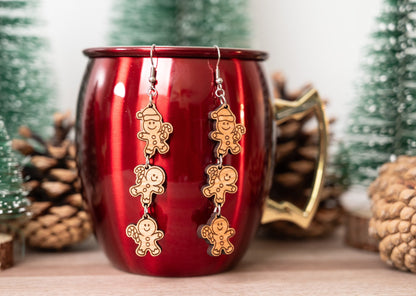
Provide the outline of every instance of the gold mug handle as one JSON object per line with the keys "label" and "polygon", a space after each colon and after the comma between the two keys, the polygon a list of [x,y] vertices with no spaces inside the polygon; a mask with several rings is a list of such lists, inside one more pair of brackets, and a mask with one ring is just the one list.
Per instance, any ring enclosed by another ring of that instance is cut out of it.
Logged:
{"label": "gold mug handle", "polygon": [[328,141],[328,127],[325,113],[323,103],[316,90],[312,89],[296,101],[288,101],[280,99],[275,99],[274,102],[275,113],[277,118],[277,124],[281,124],[289,119],[299,119],[308,111],[313,110],[318,121],[319,135],[319,151],[315,173],[314,182],[310,198],[305,208],[302,209],[287,201],[277,202],[268,197],[266,201],[261,223],[264,224],[280,220],[284,220],[292,222],[304,228],[308,227],[314,216],[318,207],[320,194],[324,181],[324,173],[326,165],[326,161]]}

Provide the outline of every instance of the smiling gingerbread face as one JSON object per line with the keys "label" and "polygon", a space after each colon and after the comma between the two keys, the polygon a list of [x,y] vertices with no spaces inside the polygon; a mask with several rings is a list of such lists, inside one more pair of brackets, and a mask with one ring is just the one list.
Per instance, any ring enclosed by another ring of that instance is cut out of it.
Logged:
{"label": "smiling gingerbread face", "polygon": [[218,123],[218,129],[221,133],[225,134],[229,133],[233,131],[235,127],[235,122],[231,120],[224,120]]}
{"label": "smiling gingerbread face", "polygon": [[152,219],[144,219],[140,221],[138,227],[140,233],[145,236],[149,236],[153,234],[156,231],[157,227],[154,220]]}
{"label": "smiling gingerbread face", "polygon": [[165,178],[164,173],[161,168],[157,167],[158,166],[153,166],[148,170],[146,175],[147,183],[153,186],[162,185],[162,182],[163,184]]}
{"label": "smiling gingerbread face", "polygon": [[158,120],[154,120],[150,119],[151,120],[145,120],[143,124],[143,128],[146,132],[151,133],[159,131],[161,127],[162,123]]}
{"label": "smiling gingerbread face", "polygon": [[237,173],[234,168],[227,166],[225,166],[220,172],[219,178],[220,182],[224,183],[226,185],[234,184],[236,182],[237,178]]}
{"label": "smiling gingerbread face", "polygon": [[222,217],[218,217],[220,218],[216,218],[213,222],[212,227],[214,233],[220,235],[220,234],[224,234],[228,229],[228,222]]}

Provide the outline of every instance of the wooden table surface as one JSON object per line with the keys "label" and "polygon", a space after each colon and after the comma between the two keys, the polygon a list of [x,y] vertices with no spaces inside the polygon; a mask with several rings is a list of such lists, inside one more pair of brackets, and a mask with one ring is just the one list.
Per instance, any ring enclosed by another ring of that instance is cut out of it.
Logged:
{"label": "wooden table surface", "polygon": [[224,273],[210,276],[187,278],[164,278],[134,275],[117,270],[111,265],[93,239],[69,252],[29,252],[25,259],[11,269],[0,272],[0,296],[27,295],[155,295],[360,295],[416,295],[416,275],[391,269],[379,260],[378,254],[354,249],[344,245],[342,230],[329,238],[321,240],[297,241],[284,241],[256,238],[252,243],[245,257],[234,270]]}

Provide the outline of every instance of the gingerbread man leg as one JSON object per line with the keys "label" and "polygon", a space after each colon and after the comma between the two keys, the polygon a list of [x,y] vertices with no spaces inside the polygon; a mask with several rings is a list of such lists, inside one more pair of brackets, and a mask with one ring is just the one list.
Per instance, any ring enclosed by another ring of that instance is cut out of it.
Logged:
{"label": "gingerbread man leg", "polygon": [[142,246],[138,246],[136,249],[136,254],[141,257],[145,256],[146,252],[146,248]]}
{"label": "gingerbread man leg", "polygon": [[237,154],[241,151],[241,147],[238,143],[234,143],[230,145],[230,149],[232,154]]}
{"label": "gingerbread man leg", "polygon": [[169,147],[165,141],[162,141],[160,146],[159,147],[159,152],[162,154],[164,154],[168,152],[169,151]]}
{"label": "gingerbread man leg", "polygon": [[234,248],[228,240],[227,240],[223,248],[224,249],[224,253],[227,254],[227,255],[232,253],[234,249]]}
{"label": "gingerbread man leg", "polygon": [[217,151],[218,155],[226,155],[227,153],[228,147],[224,142],[220,142],[222,143],[218,146]]}
{"label": "gingerbread man leg", "polygon": [[152,192],[153,191],[149,190],[150,185],[148,184],[147,184],[145,189],[144,187],[141,200],[142,205],[143,204],[150,205],[152,201]]}
{"label": "gingerbread man leg", "polygon": [[156,147],[153,145],[151,145],[147,143],[145,149],[145,154],[152,156],[155,154]]}
{"label": "gingerbread man leg", "polygon": [[216,244],[210,249],[210,253],[214,256],[220,256],[221,254],[221,248],[216,245],[218,244]]}
{"label": "gingerbread man leg", "polygon": [[129,191],[131,195],[136,197],[137,196],[140,194],[140,186],[138,185],[134,185],[130,187]]}
{"label": "gingerbread man leg", "polygon": [[208,197],[208,198],[212,196],[213,194],[214,196],[214,192],[210,189],[212,189],[212,186],[208,186],[204,188],[203,191],[204,196]]}
{"label": "gingerbread man leg", "polygon": [[155,243],[154,247],[151,250],[150,248],[150,252],[152,256],[156,256],[160,254],[161,252],[161,248]]}

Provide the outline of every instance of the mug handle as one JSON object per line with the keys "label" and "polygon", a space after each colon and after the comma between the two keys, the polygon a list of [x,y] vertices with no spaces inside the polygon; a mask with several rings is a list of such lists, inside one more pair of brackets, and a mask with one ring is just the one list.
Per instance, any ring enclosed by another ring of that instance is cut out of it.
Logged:
{"label": "mug handle", "polygon": [[267,197],[261,223],[264,224],[280,220],[290,221],[304,228],[309,226],[315,214],[318,207],[320,194],[324,181],[324,173],[326,165],[326,160],[328,141],[328,126],[324,110],[324,106],[322,101],[315,89],[312,89],[296,101],[288,101],[280,99],[274,99],[274,106],[278,125],[290,119],[300,119],[308,111],[313,110],[318,121],[319,135],[319,152],[317,161],[317,165],[315,169],[314,183],[309,201],[304,210],[287,201],[276,202],[269,197]]}

